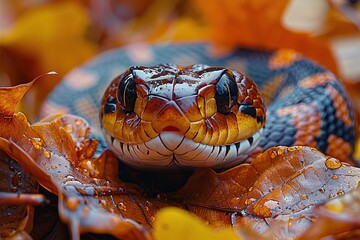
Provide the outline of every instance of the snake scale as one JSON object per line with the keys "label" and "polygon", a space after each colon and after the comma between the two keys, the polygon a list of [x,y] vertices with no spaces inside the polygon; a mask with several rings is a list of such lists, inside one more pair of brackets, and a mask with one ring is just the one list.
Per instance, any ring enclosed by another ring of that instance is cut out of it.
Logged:
{"label": "snake scale", "polygon": [[274,146],[304,145],[314,147],[326,154],[344,161],[351,161],[355,140],[355,117],[351,104],[343,87],[333,74],[316,63],[291,50],[268,51],[249,49],[238,49],[223,55],[214,55],[209,50],[212,46],[202,43],[187,44],[180,43],[171,45],[162,44],[154,45],[138,44],[106,52],[70,72],[50,95],[40,111],[42,116],[60,112],[74,114],[85,118],[91,125],[91,137],[99,140],[98,154],[108,147],[125,163],[137,168],[152,169],[202,167],[212,167],[216,169],[225,169],[243,162],[254,152],[262,151]]}

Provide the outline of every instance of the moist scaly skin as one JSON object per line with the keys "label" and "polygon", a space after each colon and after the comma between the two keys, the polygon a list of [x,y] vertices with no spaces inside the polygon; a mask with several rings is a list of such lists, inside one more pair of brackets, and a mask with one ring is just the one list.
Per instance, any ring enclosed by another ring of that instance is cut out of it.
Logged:
{"label": "moist scaly skin", "polygon": [[[197,160],[196,153],[191,153],[187,158],[183,152],[181,158],[177,157],[176,148],[165,143],[165,148],[173,152],[173,160],[164,164],[156,161],[155,157],[148,153],[151,164],[144,164],[145,168],[161,166],[182,167],[221,167],[228,164],[221,160],[213,159],[220,154],[210,154],[210,152],[223,150],[229,152],[232,145],[236,146],[236,154],[232,157],[239,153],[238,160],[225,160],[234,165],[244,160],[246,153],[240,151],[240,145],[242,141],[252,141],[252,136],[257,133],[265,126],[265,107],[254,82],[246,76],[236,71],[221,67],[211,67],[204,65],[194,65],[186,67],[168,64],[151,67],[133,67],[114,79],[103,96],[100,114],[103,130],[110,140],[109,146],[116,139],[119,143],[135,149],[141,146],[151,145],[150,149],[154,150],[154,146],[149,143],[160,137],[160,145],[177,138],[184,142],[181,137],[186,138],[187,145],[182,147],[187,149],[193,146],[199,147],[199,143],[209,154],[200,154],[205,160]],[[132,165],[131,157],[138,168],[145,157],[138,158],[138,154],[131,153],[130,149],[127,163]],[[185,164],[176,160],[185,157],[187,159]],[[146,154],[146,149],[141,149],[142,153]],[[195,158],[192,165],[191,158]],[[120,159],[124,157],[121,153]]]}

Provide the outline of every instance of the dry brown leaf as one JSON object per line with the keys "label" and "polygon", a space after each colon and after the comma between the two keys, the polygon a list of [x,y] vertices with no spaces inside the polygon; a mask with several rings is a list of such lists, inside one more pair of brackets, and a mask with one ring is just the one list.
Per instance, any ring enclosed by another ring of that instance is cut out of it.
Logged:
{"label": "dry brown leaf", "polygon": [[[30,125],[23,114],[1,111],[0,101],[0,111],[5,113],[0,119],[0,148],[10,156],[18,161],[23,168],[32,174],[41,185],[59,196],[59,211],[61,219],[69,225],[73,239],[78,239],[81,232],[107,233],[124,239],[152,239],[151,228],[156,220],[155,216],[159,209],[171,206],[183,208],[199,216],[214,227],[234,226],[237,232],[250,232],[278,238],[298,237],[318,219],[314,207],[327,201],[332,198],[342,195],[356,188],[360,179],[360,169],[348,165],[308,147],[274,147],[261,154],[250,164],[243,164],[219,174],[209,169],[204,169],[194,173],[183,188],[174,193],[158,193],[155,197],[147,194],[146,190],[134,184],[126,183],[118,176],[118,161],[110,151],[105,151],[99,158],[91,159],[97,145],[97,141],[88,139],[89,127],[85,120],[71,115],[55,118],[51,121]],[[2,91],[25,91],[16,88]],[[7,101],[7,94],[2,93],[4,97],[1,101]]]}
{"label": "dry brown leaf", "polygon": [[38,185],[34,178],[25,172],[19,165],[0,149],[0,239],[6,238],[27,239],[29,233],[32,228],[33,220],[34,206],[44,202],[44,196],[37,194],[38,190]]}

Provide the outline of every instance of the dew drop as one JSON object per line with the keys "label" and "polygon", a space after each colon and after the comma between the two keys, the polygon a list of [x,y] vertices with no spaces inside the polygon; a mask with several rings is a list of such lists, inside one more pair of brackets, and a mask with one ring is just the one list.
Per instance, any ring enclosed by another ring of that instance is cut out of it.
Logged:
{"label": "dew drop", "polygon": [[324,194],[325,190],[324,188],[320,188],[319,190],[322,194],[323,192]]}
{"label": "dew drop", "polygon": [[250,199],[246,199],[245,202],[246,205],[250,205],[251,203]]}
{"label": "dew drop", "polygon": [[301,201],[302,200],[304,200],[308,199],[308,195],[306,194],[304,194],[300,196]]}
{"label": "dew drop", "polygon": [[32,144],[35,149],[40,149],[43,145],[43,141],[39,138],[32,138],[31,141]]}
{"label": "dew drop", "polygon": [[66,201],[66,205],[69,210],[72,211],[76,210],[76,208],[77,208],[79,204],[79,200],[73,197],[69,197]]}
{"label": "dew drop", "polygon": [[277,156],[277,152],[276,151],[272,151],[270,156],[271,158],[275,158]]}
{"label": "dew drop", "polygon": [[292,228],[293,223],[292,219],[289,219],[288,224],[289,229],[291,226]]}
{"label": "dew drop", "polygon": [[49,159],[51,157],[51,153],[48,151],[44,151],[43,154],[45,158]]}
{"label": "dew drop", "polygon": [[338,196],[344,195],[346,193],[342,190],[339,190],[337,193]]}
{"label": "dew drop", "polygon": [[334,175],[331,177],[333,180],[336,180],[340,177],[338,175]]}
{"label": "dew drop", "polygon": [[74,133],[75,130],[73,125],[69,124],[68,124],[63,127],[66,132],[70,133]]}
{"label": "dew drop", "polygon": [[106,208],[107,205],[107,201],[103,199],[99,201],[99,204],[104,208]]}
{"label": "dew drop", "polygon": [[331,170],[340,168],[342,166],[341,162],[337,159],[330,157],[326,159],[325,161],[325,165],[328,169],[332,169]]}
{"label": "dew drop", "polygon": [[79,126],[80,125],[84,122],[80,119],[76,119],[75,121],[75,125]]}
{"label": "dew drop", "polygon": [[56,169],[58,167],[54,164],[52,165],[51,166],[52,169]]}
{"label": "dew drop", "polygon": [[286,149],[290,152],[296,151],[297,149],[298,148],[291,146],[293,147],[289,147]]}
{"label": "dew drop", "polygon": [[318,150],[314,148],[311,148],[311,151],[315,153],[319,151]]}
{"label": "dew drop", "polygon": [[282,155],[284,153],[284,149],[280,148],[279,148],[277,152],[278,155]]}
{"label": "dew drop", "polygon": [[120,202],[118,205],[119,209],[122,211],[126,211],[126,205],[125,207],[124,203]]}

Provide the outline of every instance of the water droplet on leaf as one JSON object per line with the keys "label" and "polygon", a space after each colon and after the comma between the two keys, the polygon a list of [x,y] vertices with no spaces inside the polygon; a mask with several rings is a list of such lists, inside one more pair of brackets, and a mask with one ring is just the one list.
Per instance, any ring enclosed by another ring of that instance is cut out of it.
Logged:
{"label": "water droplet on leaf", "polygon": [[331,177],[333,180],[336,180],[340,177],[338,175],[334,175]]}
{"label": "water droplet on leaf", "polygon": [[51,157],[51,153],[48,151],[44,151],[43,154],[45,158],[49,159]]}
{"label": "water droplet on leaf", "polygon": [[302,200],[304,200],[308,199],[308,195],[306,194],[304,194],[300,196],[301,201]]}
{"label": "water droplet on leaf", "polygon": [[341,162],[337,159],[330,157],[325,160],[325,165],[327,168],[332,170],[340,168],[342,166]]}
{"label": "water droplet on leaf", "polygon": [[119,209],[122,211],[126,211],[126,205],[125,207],[124,203],[120,202],[118,205]]}
{"label": "water droplet on leaf", "polygon": [[43,145],[43,141],[39,138],[33,138],[32,137],[31,142],[35,149],[40,149]]}
{"label": "water droplet on leaf", "polygon": [[73,133],[74,131],[74,126],[70,124],[68,124],[63,127],[65,131],[69,133]]}
{"label": "water droplet on leaf", "polygon": [[71,197],[67,199],[65,203],[66,203],[67,208],[72,211],[73,211],[77,208],[79,204],[79,200],[75,198]]}

